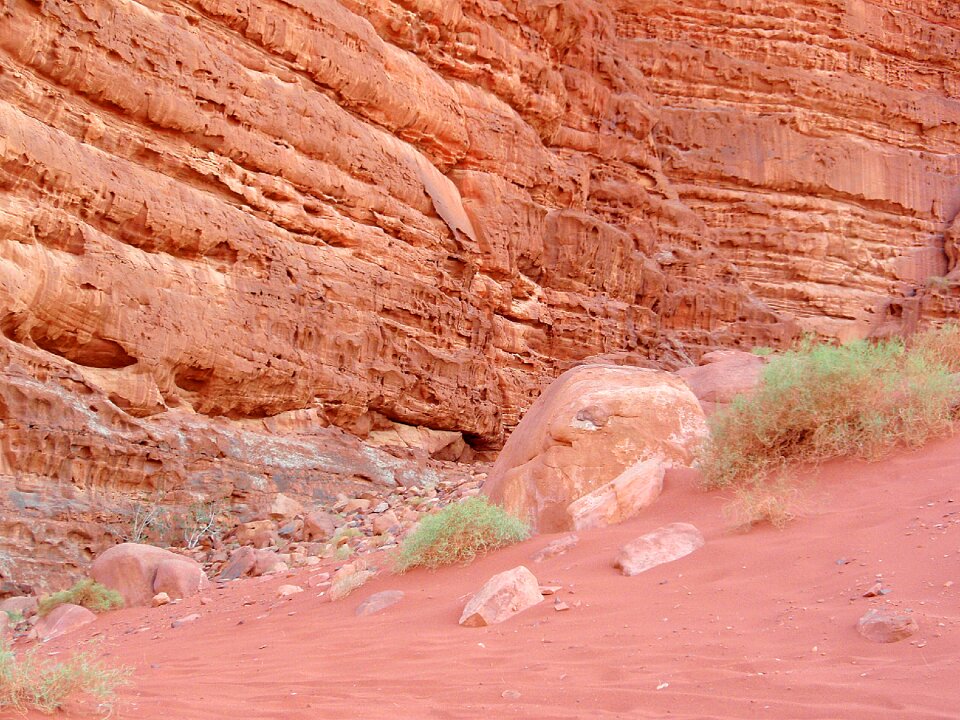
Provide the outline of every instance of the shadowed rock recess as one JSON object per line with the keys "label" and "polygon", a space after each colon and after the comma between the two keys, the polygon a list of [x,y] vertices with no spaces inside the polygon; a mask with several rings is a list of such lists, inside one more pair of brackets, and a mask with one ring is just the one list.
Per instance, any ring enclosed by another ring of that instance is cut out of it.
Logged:
{"label": "shadowed rock recess", "polygon": [[[494,2],[279,0],[0,0],[0,573],[38,583],[52,567],[75,569],[122,536],[132,500],[160,490],[171,505],[211,497],[231,504],[241,520],[253,519],[278,491],[324,503],[346,486],[426,482],[497,446],[550,378],[586,359],[677,368],[716,346],[777,344],[803,327],[836,337],[891,333],[960,309],[953,283],[960,190],[960,10],[949,0],[697,0]],[[391,439],[423,437],[423,448]]]}

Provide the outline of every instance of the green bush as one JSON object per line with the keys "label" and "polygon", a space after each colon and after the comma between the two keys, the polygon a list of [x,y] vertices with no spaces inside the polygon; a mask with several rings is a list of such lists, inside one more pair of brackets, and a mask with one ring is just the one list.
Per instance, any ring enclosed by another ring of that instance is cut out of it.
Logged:
{"label": "green bush", "polygon": [[127,683],[129,670],[106,667],[88,652],[82,651],[62,662],[41,660],[33,649],[18,658],[4,643],[0,642],[0,710],[11,708],[22,713],[29,709],[52,713],[61,708],[66,700],[76,694],[88,695],[104,702],[113,696],[116,687]]}
{"label": "green bush", "polygon": [[960,323],[951,321],[938,328],[919,333],[910,339],[910,351],[919,354],[931,363],[941,365],[951,373],[960,373]]}
{"label": "green bush", "polygon": [[417,566],[433,568],[456,563],[467,563],[486,552],[527,539],[531,531],[524,522],[510,515],[500,507],[489,503],[485,498],[473,497],[450,505],[442,510],[423,519],[413,534],[406,538],[400,546],[396,560],[396,569],[401,572]]}
{"label": "green bush", "polygon": [[41,617],[48,614],[59,605],[68,603],[82,606],[95,612],[102,612],[121,607],[125,604],[123,598],[119,593],[100,584],[91,579],[84,579],[79,581],[70,589],[57,592],[46,596],[41,599],[38,606],[38,613]]}
{"label": "green bush", "polygon": [[[784,505],[783,488],[771,494],[776,473],[790,463],[816,461],[847,455],[875,458],[899,443],[914,446],[949,428],[956,391],[949,367],[931,348],[940,348],[931,336],[908,351],[900,341],[874,343],[859,341],[842,346],[817,344],[807,339],[796,348],[772,359],[764,369],[759,387],[749,394],[736,397],[731,406],[711,418],[711,435],[699,457],[707,488],[735,487],[744,515],[781,522],[790,516]],[[954,331],[960,347],[960,329]]]}

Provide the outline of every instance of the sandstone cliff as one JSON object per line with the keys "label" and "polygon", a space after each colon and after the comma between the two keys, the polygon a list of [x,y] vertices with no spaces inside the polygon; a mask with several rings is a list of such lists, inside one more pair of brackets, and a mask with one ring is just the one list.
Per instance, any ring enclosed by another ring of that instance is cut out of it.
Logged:
{"label": "sandstone cliff", "polygon": [[[264,451],[295,436],[297,482],[326,484],[372,478],[361,453],[377,468],[394,461],[348,437],[406,425],[463,433],[474,447],[496,447],[548,378],[591,356],[676,365],[714,345],[775,343],[800,325],[838,336],[893,331],[922,312],[948,313],[954,301],[949,283],[930,303],[924,280],[948,273],[943,237],[960,204],[957,175],[960,14],[948,0],[453,1],[423,0],[0,0],[0,330],[2,443],[0,548],[17,562],[47,534],[65,540],[56,561],[81,559],[69,534],[97,508],[144,488],[240,495],[256,475],[262,493],[285,486],[288,448]],[[100,522],[79,545],[92,550],[109,541]],[[330,446],[352,457],[329,463]]]}

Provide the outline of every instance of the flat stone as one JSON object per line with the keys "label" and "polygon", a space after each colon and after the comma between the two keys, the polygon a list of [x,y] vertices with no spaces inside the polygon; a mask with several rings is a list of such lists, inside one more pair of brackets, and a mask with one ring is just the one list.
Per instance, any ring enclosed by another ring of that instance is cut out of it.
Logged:
{"label": "flat stone", "polygon": [[458,624],[469,627],[478,627],[500,623],[527,609],[536,605],[543,601],[543,596],[539,590],[539,583],[531,571],[523,565],[492,576],[467,604]]}
{"label": "flat stone", "polygon": [[355,612],[356,616],[366,616],[378,613],[400,602],[404,597],[404,592],[397,590],[388,590],[373,594],[358,605]]}
{"label": "flat stone", "polygon": [[697,528],[687,523],[673,523],[646,534],[622,547],[614,562],[614,566],[620,569],[624,575],[631,576],[636,575],[665,563],[674,561],[686,556],[704,545],[704,538]]}
{"label": "flat stone", "polygon": [[871,607],[858,621],[857,629],[861,636],[874,642],[883,643],[890,643],[900,641],[918,632],[919,626],[915,619],[910,615],[889,610],[879,610]]}

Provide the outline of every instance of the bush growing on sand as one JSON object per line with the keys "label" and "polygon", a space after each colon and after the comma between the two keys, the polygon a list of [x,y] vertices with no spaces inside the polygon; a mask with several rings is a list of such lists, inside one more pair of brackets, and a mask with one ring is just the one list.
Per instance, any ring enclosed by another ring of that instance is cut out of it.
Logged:
{"label": "bush growing on sand", "polygon": [[946,357],[960,349],[960,328],[955,326],[920,336],[909,350],[899,340],[874,343],[859,341],[842,346],[818,344],[807,338],[797,348],[772,359],[763,372],[760,385],[752,393],[736,397],[732,405],[711,418],[711,435],[701,452],[700,462],[707,488],[733,487],[737,495],[735,514],[747,524],[765,519],[779,525],[789,520],[792,489],[778,473],[789,463],[819,461],[844,455],[875,458],[897,444],[915,446],[950,427],[957,385],[950,376],[953,362],[960,367],[960,356]]}
{"label": "bush growing on sand", "polygon": [[530,529],[525,523],[509,514],[499,506],[491,504],[483,497],[472,497],[450,505],[438,512],[423,519],[413,534],[403,541],[396,559],[396,569],[401,572],[417,566],[433,568],[456,563],[467,563],[486,552],[521,541],[529,537]]}
{"label": "bush growing on sand", "polygon": [[70,589],[57,592],[46,596],[41,599],[38,606],[38,615],[45,616],[58,606],[69,603],[82,606],[94,612],[102,612],[121,607],[125,604],[120,593],[104,586],[91,579],[84,579],[79,581]]}
{"label": "bush growing on sand", "polygon": [[12,709],[22,713],[29,709],[52,713],[61,708],[65,701],[76,694],[91,696],[103,702],[109,701],[118,686],[126,684],[129,673],[127,668],[108,668],[86,651],[77,652],[65,661],[55,662],[40,659],[35,650],[28,651],[18,659],[5,643],[0,640],[0,710]]}

